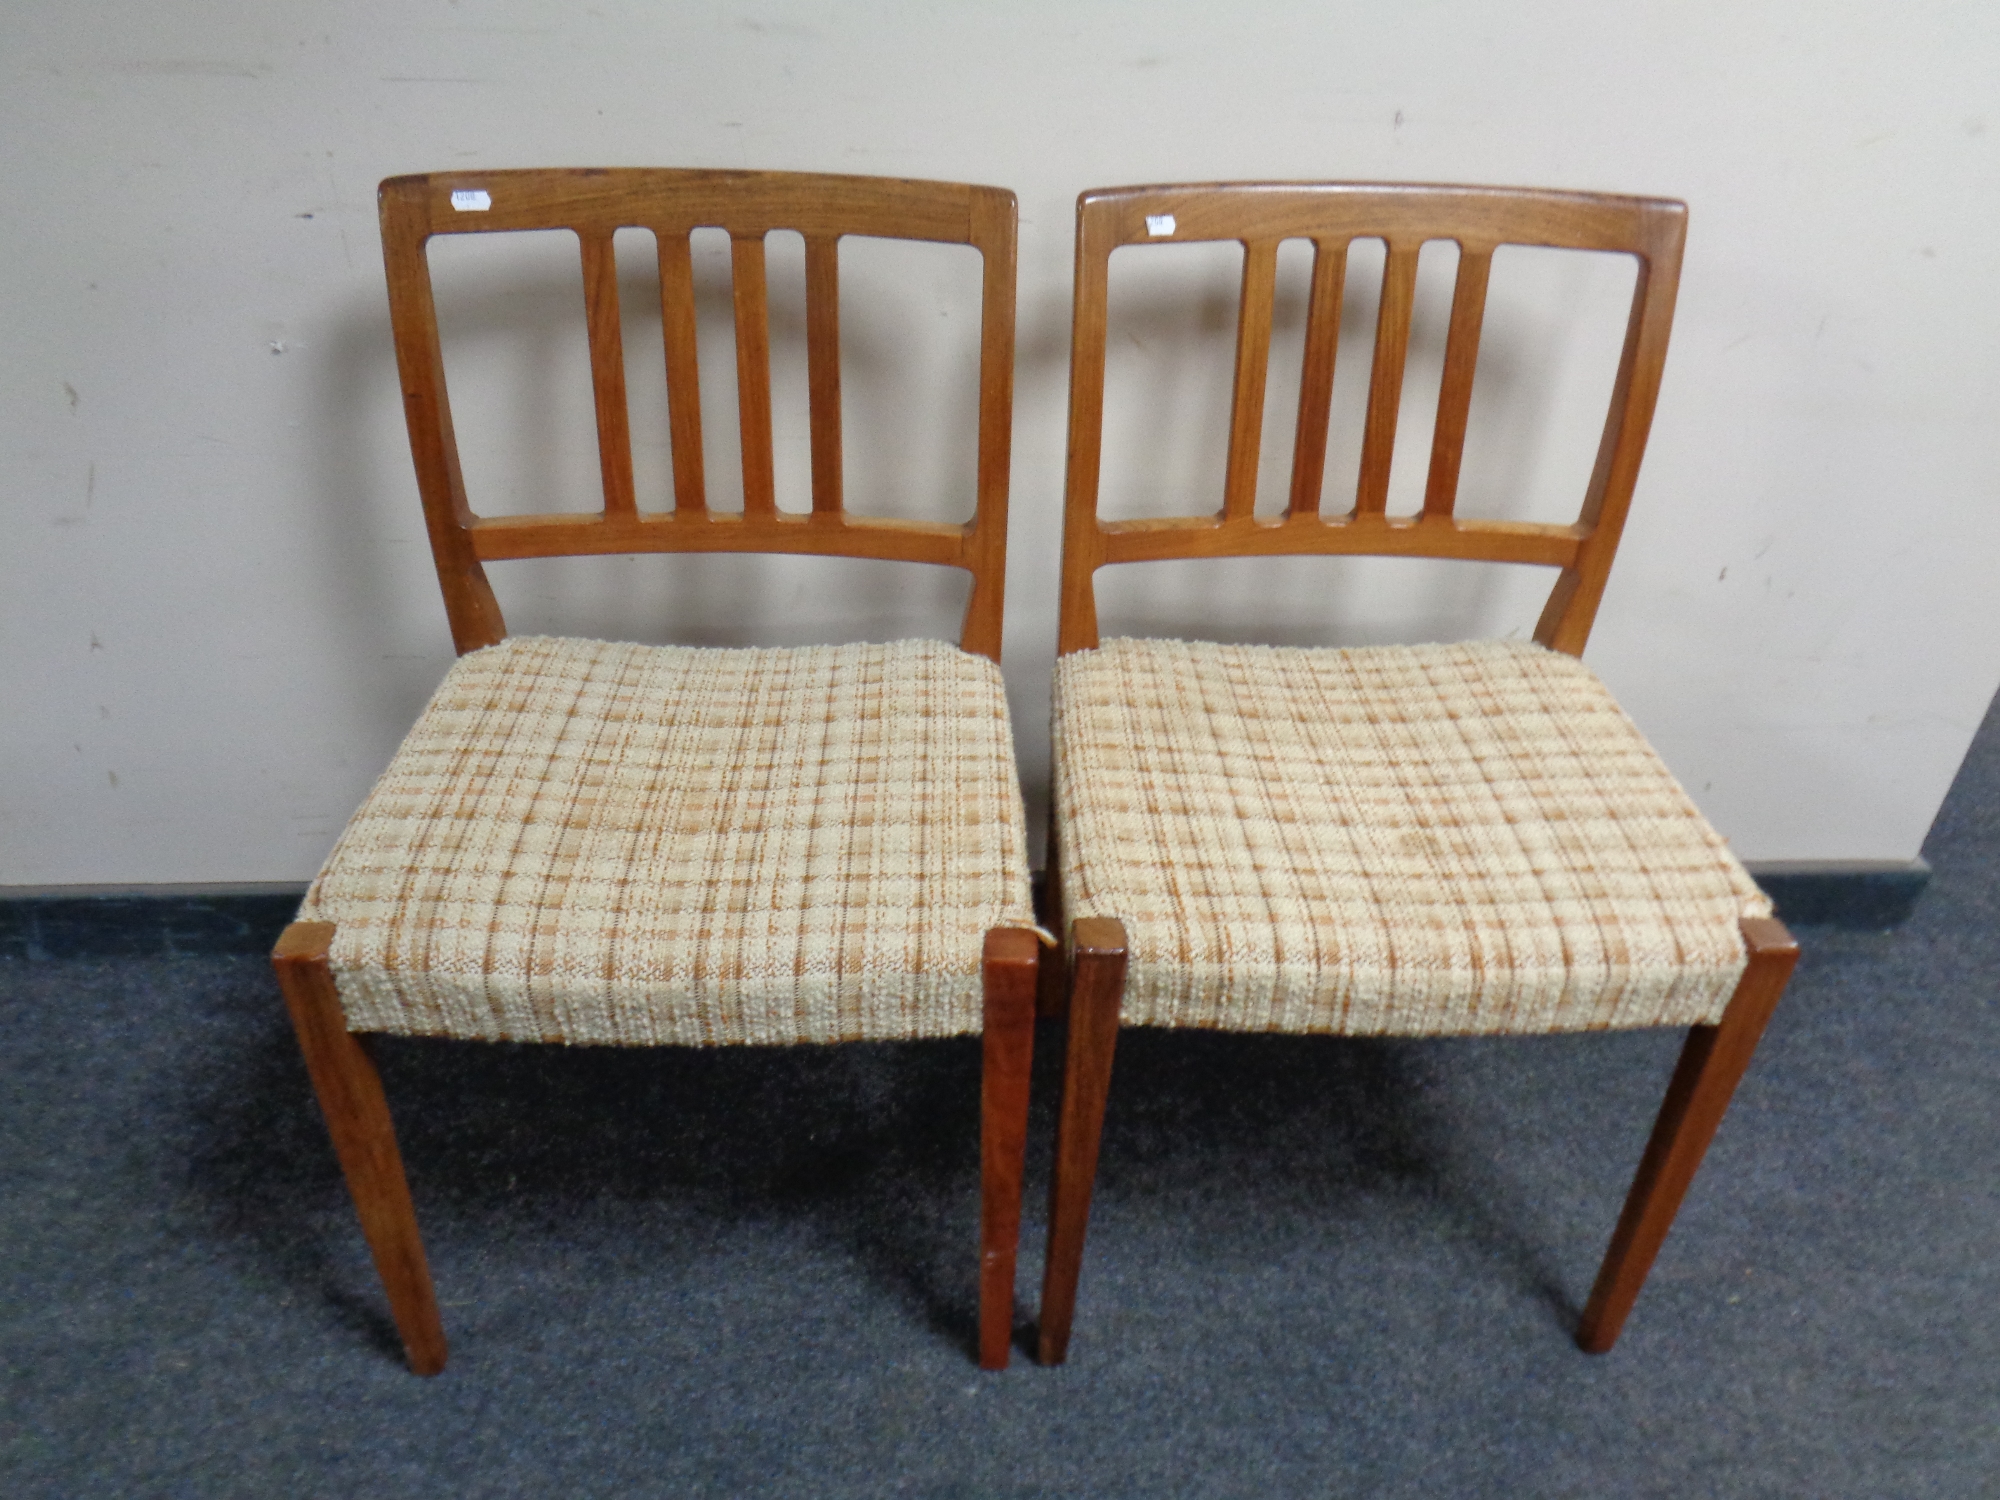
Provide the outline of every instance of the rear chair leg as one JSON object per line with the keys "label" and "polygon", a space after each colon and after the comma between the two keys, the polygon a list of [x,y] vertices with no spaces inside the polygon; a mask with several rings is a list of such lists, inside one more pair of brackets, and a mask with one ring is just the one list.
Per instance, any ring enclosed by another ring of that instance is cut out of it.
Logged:
{"label": "rear chair leg", "polygon": [[979,1360],[982,1369],[1001,1370],[1008,1365],[1012,1340],[1013,1297],[1019,1239],[1040,942],[1033,930],[998,927],[987,934],[983,958],[984,1007],[981,1148],[982,1183]]}
{"label": "rear chair leg", "polygon": [[1692,1027],[1576,1335],[1579,1346],[1590,1354],[1608,1352],[1618,1336],[1798,958],[1798,947],[1782,924],[1772,919],[1746,918],[1742,924],[1750,961],[1719,1024]]}
{"label": "rear chair leg", "polygon": [[348,1031],[327,957],[335,929],[331,923],[294,923],[285,930],[272,954],[274,967],[296,1030],[304,1058],[412,1370],[426,1376],[438,1374],[446,1364],[447,1346],[391,1121],[377,1071],[358,1038]]}
{"label": "rear chair leg", "polygon": [[1065,1070],[1051,1190],[1050,1219],[1039,1327],[1038,1358],[1043,1365],[1062,1364],[1067,1354],[1117,1033],[1127,962],[1127,936],[1122,923],[1114,919],[1082,918],[1073,926]]}
{"label": "rear chair leg", "polygon": [[[1068,968],[1062,948],[1058,943],[1042,955],[1036,1005],[1038,1016],[1044,1019],[1059,1018],[1066,1014],[1068,1002]],[[1061,934],[1066,928],[1060,878],[1060,860],[1055,819],[1052,812],[1049,823],[1045,869],[1044,898],[1039,918],[1048,933]]]}

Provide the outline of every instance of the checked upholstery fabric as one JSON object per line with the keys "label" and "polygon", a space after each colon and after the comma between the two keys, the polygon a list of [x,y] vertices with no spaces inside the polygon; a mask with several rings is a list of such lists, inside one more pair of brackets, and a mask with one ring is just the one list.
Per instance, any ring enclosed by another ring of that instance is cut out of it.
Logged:
{"label": "checked upholstery fabric", "polygon": [[1001,675],[993,661],[935,641],[776,649],[650,647],[579,639],[520,637],[460,657],[331,854],[298,916],[338,924],[330,959],[350,1030],[501,1040],[631,1044],[790,1043],[941,1036],[981,1030],[981,945],[991,927],[1032,925],[1022,814]]}
{"label": "checked upholstery fabric", "polygon": [[1121,917],[1132,945],[1121,1013],[1124,1023],[1352,1034],[1519,1033],[1716,1022],[1747,962],[1738,919],[1771,914],[1771,906],[1592,671],[1571,656],[1517,641],[1337,650],[1113,639],[1058,661],[1054,726],[1062,890],[1070,917]]}

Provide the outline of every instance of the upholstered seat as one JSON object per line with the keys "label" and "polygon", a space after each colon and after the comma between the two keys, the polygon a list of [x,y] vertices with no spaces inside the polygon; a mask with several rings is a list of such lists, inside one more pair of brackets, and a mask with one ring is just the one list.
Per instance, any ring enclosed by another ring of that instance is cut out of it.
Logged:
{"label": "upholstered seat", "polygon": [[309,893],[299,919],[336,924],[330,959],[350,1030],[497,1040],[628,1044],[811,1043],[966,1034],[981,1030],[981,952],[992,927],[1032,925],[1022,814],[1000,671],[993,661],[936,641],[726,651],[522,636],[461,657],[350,824]]}
{"label": "upholstered seat", "polygon": [[1121,918],[1129,940],[1122,1022],[1249,1031],[1399,1035],[1539,1032],[1712,1023],[1721,1017],[1747,962],[1740,919],[1769,916],[1772,908],[1593,672],[1578,660],[1531,643],[1502,641],[1335,650],[1116,638],[1059,660],[1053,717],[1063,889],[1071,918]]}

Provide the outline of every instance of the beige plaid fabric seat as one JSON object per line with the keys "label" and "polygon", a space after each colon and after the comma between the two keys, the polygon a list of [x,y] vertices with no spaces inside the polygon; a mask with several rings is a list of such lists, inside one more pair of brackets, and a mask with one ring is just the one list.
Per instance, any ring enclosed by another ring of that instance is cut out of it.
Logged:
{"label": "beige plaid fabric seat", "polygon": [[1770,915],[1771,906],[1595,675],[1576,658],[1522,642],[1321,650],[1116,639],[1059,659],[1053,720],[1063,894],[1069,916],[1122,918],[1131,946],[1121,1014],[1124,1023],[1346,1034],[1518,1033],[1717,1022],[1747,962],[1739,918]]}
{"label": "beige plaid fabric seat", "polygon": [[956,1035],[981,1029],[981,944],[992,927],[1032,925],[1022,812],[1000,671],[993,661],[935,641],[768,650],[700,649],[516,637],[461,657],[344,833],[308,895],[299,919],[337,923],[330,958],[350,1030],[526,1041],[637,1044],[790,1043]]}

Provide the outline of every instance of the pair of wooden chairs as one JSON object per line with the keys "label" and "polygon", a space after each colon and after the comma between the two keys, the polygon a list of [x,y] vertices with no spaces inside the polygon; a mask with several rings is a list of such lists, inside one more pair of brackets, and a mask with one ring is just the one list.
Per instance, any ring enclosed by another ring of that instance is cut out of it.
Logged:
{"label": "pair of wooden chairs", "polygon": [[[990,187],[792,174],[549,170],[392,178],[380,193],[392,319],[420,493],[459,659],[339,841],[274,957],[313,1082],[413,1369],[441,1370],[447,1350],[386,1103],[364,1042],[368,1033],[574,1043],[699,1045],[983,1035],[979,1363],[1008,1363],[1037,988],[1070,1016],[1039,1340],[1045,1363],[1066,1355],[1116,1033],[1121,1023],[1344,1034],[1458,1034],[1685,1024],[1691,1034],[1578,1334],[1590,1350],[1614,1340],[1796,956],[1770,907],[1578,656],[1602,592],[1646,438],[1670,323],[1685,219],[1679,204],[1585,194],[1333,184],[1139,188],[1084,194],[1079,211],[1050,879],[1065,949],[1047,950],[1030,905],[1024,819],[999,668],[1014,337],[1015,199]],[[963,567],[973,578],[960,641],[736,651],[508,636],[483,565],[532,555],[782,551]],[[437,235],[554,228],[579,238],[604,503],[600,513],[486,517],[472,511],[456,452],[426,246]],[[1097,638],[1094,570],[1121,561],[1258,554],[1367,553],[1538,564],[1558,575],[1533,643],[1312,650]],[[1465,521],[1452,510],[1492,252],[1512,243],[1618,251],[1637,258],[1636,292],[1596,468],[1574,526]],[[976,508],[965,525],[871,519],[844,507],[838,259],[843,235],[969,244],[983,256]],[[1245,248],[1223,508],[1213,518],[1098,519],[1109,256],[1121,245],[1233,239]],[[613,234],[636,225],[657,236],[673,478],[671,510],[641,509],[633,475]],[[741,512],[710,509],[704,487],[690,234],[718,226],[730,235],[744,503]],[[1419,515],[1386,512],[1418,250],[1455,240],[1460,256],[1427,488]],[[1323,517],[1320,502],[1347,248],[1359,236],[1387,244],[1357,499],[1348,515]],[[804,237],[811,509],[781,510],[775,496],[765,238],[781,227]],[[1288,512],[1254,512],[1278,245],[1309,240],[1314,258]]]}

